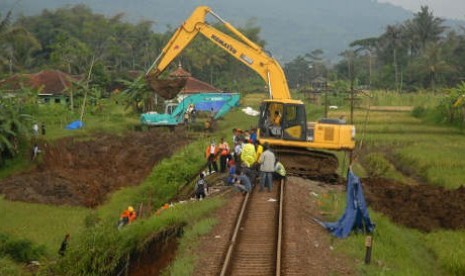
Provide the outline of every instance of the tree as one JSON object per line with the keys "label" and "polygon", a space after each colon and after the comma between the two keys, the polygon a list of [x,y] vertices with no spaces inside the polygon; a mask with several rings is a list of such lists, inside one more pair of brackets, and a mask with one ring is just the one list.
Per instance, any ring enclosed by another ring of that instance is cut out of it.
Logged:
{"label": "tree", "polygon": [[55,37],[55,41],[49,46],[52,51],[50,57],[51,61],[55,63],[59,68],[63,69],[70,74],[76,73],[80,73],[82,68],[85,64],[85,58],[90,55],[90,51],[86,44],[64,32],[62,32]]}
{"label": "tree", "polygon": [[[25,66],[28,60],[34,51],[41,48],[39,41],[29,32],[25,28],[18,26],[12,26],[11,21],[11,11],[9,11],[5,17],[0,22],[0,73],[1,71],[1,67],[8,67],[8,71],[11,75],[14,70],[21,65]],[[21,62],[24,64],[19,64]]]}
{"label": "tree", "polygon": [[439,41],[440,37],[447,28],[442,25],[445,20],[434,16],[432,12],[430,12],[428,6],[421,6],[421,10],[416,14],[412,20],[406,22],[405,26],[409,35],[412,39],[412,50],[417,53],[421,53],[423,49],[425,49],[426,45],[431,42],[435,43]]}
{"label": "tree", "polygon": [[401,82],[402,76],[400,75],[401,69],[400,71],[398,59],[400,51],[406,49],[402,47],[404,46],[402,37],[404,29],[403,25],[389,25],[386,29],[385,33],[381,36],[380,41],[380,46],[387,52],[392,52],[392,65],[394,69],[395,90],[400,91],[402,86]]}
{"label": "tree", "polygon": [[439,77],[443,74],[455,72],[455,68],[444,59],[442,44],[438,43],[431,42],[426,45],[422,55],[419,58],[414,65],[417,70],[425,75],[425,80],[427,84],[427,87],[431,88],[434,91],[436,91],[436,86]]}
{"label": "tree", "polygon": [[369,38],[357,40],[351,43],[350,46],[352,47],[356,47],[358,48],[354,51],[357,53],[362,51],[366,51],[368,54],[368,76],[369,74],[368,80],[368,84],[370,88],[372,85],[372,75],[374,59],[375,53],[379,47],[379,39],[374,37]]}
{"label": "tree", "polygon": [[310,74],[310,70],[311,62],[304,56],[299,55],[295,59],[290,62],[285,64],[284,69],[288,83],[291,88],[299,88],[305,85],[305,84],[309,85]]}
{"label": "tree", "polygon": [[327,69],[325,63],[324,56],[323,58],[324,52],[322,49],[318,49],[314,50],[309,53],[305,54],[305,57],[309,59],[311,76],[311,79],[316,79],[314,78],[322,77],[327,75]]}
{"label": "tree", "polygon": [[145,79],[142,75],[133,81],[121,80],[121,82],[127,87],[121,92],[125,95],[124,100],[127,108],[132,108],[133,111],[137,113],[141,113],[155,110],[154,109],[155,97],[155,93],[148,87]]}
{"label": "tree", "polygon": [[0,97],[0,164],[3,164],[4,160],[12,158],[19,153],[20,140],[28,136],[28,131],[27,124],[32,118],[29,114],[25,112],[26,108],[30,103],[31,90],[27,89],[23,89],[18,92],[16,97],[8,98],[4,97]]}

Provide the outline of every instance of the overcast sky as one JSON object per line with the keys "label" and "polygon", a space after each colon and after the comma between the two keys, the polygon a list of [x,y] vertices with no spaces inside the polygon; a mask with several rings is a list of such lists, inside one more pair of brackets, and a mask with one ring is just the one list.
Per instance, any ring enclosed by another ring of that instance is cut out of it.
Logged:
{"label": "overcast sky", "polygon": [[434,15],[440,17],[446,17],[448,18],[465,20],[465,0],[378,0],[378,2],[388,2],[405,8],[412,11],[417,12],[419,11],[421,6],[428,6],[432,10]]}

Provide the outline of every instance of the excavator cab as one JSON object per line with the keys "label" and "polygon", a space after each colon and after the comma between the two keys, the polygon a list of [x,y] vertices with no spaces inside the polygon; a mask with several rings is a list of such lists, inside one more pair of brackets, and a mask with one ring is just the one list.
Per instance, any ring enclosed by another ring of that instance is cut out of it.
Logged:
{"label": "excavator cab", "polygon": [[307,128],[305,108],[303,104],[290,102],[267,100],[262,103],[260,109],[259,127],[260,131],[260,137],[267,139],[287,140],[296,141],[305,141],[307,137]]}

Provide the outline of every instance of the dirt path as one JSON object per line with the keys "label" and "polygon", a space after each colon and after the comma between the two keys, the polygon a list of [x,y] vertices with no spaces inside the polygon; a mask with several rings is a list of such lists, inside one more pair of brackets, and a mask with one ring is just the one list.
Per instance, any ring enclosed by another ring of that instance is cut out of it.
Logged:
{"label": "dirt path", "polygon": [[125,186],[137,185],[148,176],[154,165],[162,159],[170,156],[178,149],[188,143],[186,137],[181,130],[174,132],[163,131],[159,129],[153,129],[145,132],[131,132],[124,136],[106,135],[96,135],[92,140],[81,141],[75,138],[67,138],[56,141],[53,145],[42,144],[43,154],[41,163],[33,170],[13,176],[0,182],[0,193],[5,195],[6,199],[39,203],[77,205],[89,207],[94,207],[102,203],[110,192]]}
{"label": "dirt path", "polygon": [[321,226],[312,220],[312,217],[316,217],[321,218],[317,197],[311,195],[314,194],[320,195],[327,193],[331,190],[337,190],[341,191],[344,187],[340,185],[330,185],[295,177],[290,177],[286,187],[285,204],[285,212],[284,245],[283,275],[356,275],[353,268],[355,265],[348,258],[333,251],[330,234]]}

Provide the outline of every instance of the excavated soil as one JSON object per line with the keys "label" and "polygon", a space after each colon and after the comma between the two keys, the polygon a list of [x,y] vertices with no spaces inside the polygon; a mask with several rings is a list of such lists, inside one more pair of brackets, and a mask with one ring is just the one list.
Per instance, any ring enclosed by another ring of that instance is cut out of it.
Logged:
{"label": "excavated soil", "polygon": [[465,229],[465,222],[464,218],[465,210],[465,187],[463,186],[455,190],[447,190],[443,188],[429,185],[407,185],[384,179],[366,179],[361,181],[364,186],[366,198],[368,205],[375,210],[385,214],[393,221],[400,224],[423,231],[428,232],[438,229],[448,229],[452,230]]}
{"label": "excavated soil", "polygon": [[132,132],[123,136],[103,134],[95,136],[90,140],[80,140],[76,138],[66,138],[56,141],[52,144],[39,143],[42,150],[41,162],[31,171],[12,176],[0,182],[0,193],[5,195],[5,199],[38,203],[76,205],[94,207],[104,202],[109,193],[122,187],[136,185],[146,178],[155,164],[165,157],[170,157],[177,149],[189,143],[182,131],[170,132],[159,129],[153,129],[143,132]]}
{"label": "excavated soil", "polygon": [[187,78],[165,79],[159,79],[149,74],[146,79],[151,89],[156,93],[165,99],[168,100],[174,99],[179,93],[186,84]]}

